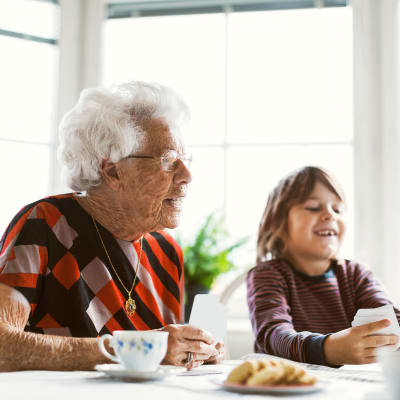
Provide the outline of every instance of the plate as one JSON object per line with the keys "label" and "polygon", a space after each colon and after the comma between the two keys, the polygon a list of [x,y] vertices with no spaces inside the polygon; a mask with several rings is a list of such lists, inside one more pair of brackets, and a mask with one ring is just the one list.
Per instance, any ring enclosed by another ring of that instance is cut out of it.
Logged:
{"label": "plate", "polygon": [[266,394],[270,393],[289,394],[293,394],[310,393],[319,391],[324,389],[324,385],[319,382],[315,384],[311,385],[277,385],[251,386],[247,385],[230,383],[226,383],[221,379],[212,378],[210,381],[215,384],[228,391],[242,393],[262,393]]}
{"label": "plate", "polygon": [[122,365],[116,364],[100,364],[95,366],[95,369],[100,372],[102,372],[108,376],[114,378],[127,379],[135,381],[151,381],[164,379],[168,377],[173,376],[187,369],[182,367],[166,366],[161,366],[155,371],[137,371],[125,369]]}

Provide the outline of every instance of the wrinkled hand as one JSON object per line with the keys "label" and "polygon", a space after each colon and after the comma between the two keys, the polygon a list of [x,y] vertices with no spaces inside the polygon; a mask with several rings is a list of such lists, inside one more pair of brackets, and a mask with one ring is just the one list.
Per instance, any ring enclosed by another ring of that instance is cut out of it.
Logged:
{"label": "wrinkled hand", "polygon": [[215,349],[217,350],[217,354],[216,355],[211,357],[207,360],[206,359],[205,363],[210,364],[217,364],[221,362],[223,360],[227,358],[227,354],[224,342],[220,341],[222,342],[217,342],[215,345]]}
{"label": "wrinkled hand", "polygon": [[[218,352],[213,344],[214,340],[210,334],[204,330],[190,325],[186,325],[170,324],[158,330],[169,332],[167,353],[162,363],[165,364],[170,364],[178,366],[184,366],[191,369],[201,365],[206,361],[214,357],[216,357]],[[193,359],[191,363],[187,365],[188,354],[190,351],[193,355]]]}
{"label": "wrinkled hand", "polygon": [[390,325],[390,321],[386,319],[380,321],[374,322],[340,331],[329,336],[324,343],[324,349],[326,361],[331,365],[354,364],[365,364],[377,362],[376,355],[376,351],[379,347],[391,345],[395,345],[398,341],[398,336],[394,335],[378,335],[374,333]]}

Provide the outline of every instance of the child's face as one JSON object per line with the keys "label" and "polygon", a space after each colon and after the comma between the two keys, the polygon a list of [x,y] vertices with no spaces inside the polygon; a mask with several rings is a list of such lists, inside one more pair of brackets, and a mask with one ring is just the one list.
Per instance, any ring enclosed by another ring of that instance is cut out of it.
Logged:
{"label": "child's face", "polygon": [[321,183],[317,181],[313,191],[305,202],[295,205],[289,210],[288,219],[288,231],[286,241],[287,252],[292,258],[313,261],[326,261],[337,255],[343,240],[346,227],[344,219],[345,205],[337,196]]}

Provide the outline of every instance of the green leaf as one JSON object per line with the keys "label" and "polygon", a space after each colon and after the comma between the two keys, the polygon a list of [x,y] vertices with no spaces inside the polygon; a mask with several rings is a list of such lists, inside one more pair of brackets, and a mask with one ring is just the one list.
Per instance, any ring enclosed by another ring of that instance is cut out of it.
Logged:
{"label": "green leaf", "polygon": [[224,221],[222,217],[218,217],[216,212],[209,215],[194,237],[192,243],[184,242],[179,236],[178,243],[182,246],[184,257],[185,277],[186,283],[201,284],[210,289],[217,275],[227,272],[236,267],[229,259],[230,254],[240,247],[248,241],[248,237],[242,238],[229,246],[223,245],[229,241],[229,236],[226,230]]}

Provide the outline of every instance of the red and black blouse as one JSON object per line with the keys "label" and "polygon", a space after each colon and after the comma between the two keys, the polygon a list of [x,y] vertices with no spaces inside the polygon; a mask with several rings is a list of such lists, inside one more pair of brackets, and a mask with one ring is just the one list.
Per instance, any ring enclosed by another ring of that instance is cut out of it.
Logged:
{"label": "red and black blouse", "polygon": [[[96,231],[91,216],[78,204],[72,193],[45,198],[23,208],[13,219],[0,241],[0,282],[18,289],[27,299],[32,306],[26,331],[77,337],[94,337],[117,330],[145,330],[159,328],[168,324],[182,322],[184,276],[182,251],[172,237],[163,231],[147,233],[143,238],[143,247],[140,266],[132,296],[136,304],[136,313],[130,318],[124,308],[127,295],[109,262]],[[140,247],[140,241],[131,242],[118,239],[98,223],[99,230],[112,262],[125,286],[130,289],[134,278]]]}

